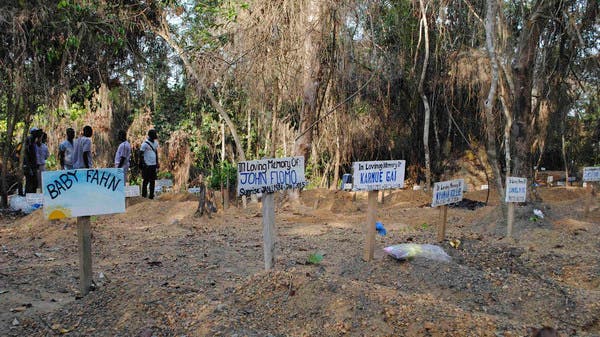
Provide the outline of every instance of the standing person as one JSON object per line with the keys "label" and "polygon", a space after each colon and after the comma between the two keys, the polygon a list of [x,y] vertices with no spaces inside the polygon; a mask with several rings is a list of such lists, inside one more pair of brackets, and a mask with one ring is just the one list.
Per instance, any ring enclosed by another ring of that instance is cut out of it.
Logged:
{"label": "standing person", "polygon": [[122,168],[124,173],[124,183],[127,184],[127,172],[129,168],[130,163],[131,149],[131,145],[127,140],[127,136],[125,130],[120,130],[118,133],[118,138],[121,142],[119,146],[115,155],[115,168]]}
{"label": "standing person", "polygon": [[59,159],[62,170],[68,170],[73,169],[73,161],[74,143],[75,131],[71,127],[66,130],[67,139],[62,142],[59,146]]}
{"label": "standing person", "polygon": [[35,193],[38,185],[37,176],[37,168],[38,170],[37,161],[36,147],[37,139],[40,137],[42,130],[35,127],[31,127],[29,136],[25,139],[25,157],[23,163],[23,169],[26,181],[25,188],[25,193]]}
{"label": "standing person", "polygon": [[78,138],[74,143],[73,158],[73,169],[91,168],[93,167],[92,154],[91,150],[92,148],[92,142],[91,137],[93,133],[91,126],[87,125],[83,129],[83,136]]}
{"label": "standing person", "polygon": [[[159,169],[157,148],[158,150],[157,134],[156,130],[152,129],[148,131],[148,138],[142,144],[140,148],[140,161],[142,169],[142,176],[143,180],[142,187],[142,197],[149,197],[150,200],[154,198],[155,181],[157,177],[157,170]],[[149,184],[149,194],[147,190]]]}
{"label": "standing person", "polygon": [[49,153],[48,148],[46,144],[47,140],[47,134],[44,132],[41,137],[39,137],[36,144],[37,172],[37,177],[38,187],[41,191],[42,187],[42,173],[46,168],[45,166],[47,158],[49,157]]}

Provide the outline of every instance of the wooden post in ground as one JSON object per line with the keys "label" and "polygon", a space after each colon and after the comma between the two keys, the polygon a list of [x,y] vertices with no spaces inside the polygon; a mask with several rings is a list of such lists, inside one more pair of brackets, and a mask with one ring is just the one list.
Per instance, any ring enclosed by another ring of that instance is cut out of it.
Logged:
{"label": "wooden post in ground", "polygon": [[508,202],[507,217],[507,236],[508,238],[512,238],[513,227],[514,221],[515,210],[515,206],[514,202]]}
{"label": "wooden post in ground", "polygon": [[443,204],[440,208],[440,223],[438,226],[438,231],[437,240],[438,242],[442,242],[445,240],[445,236],[447,219],[447,212],[448,206]]}
{"label": "wooden post in ground", "polygon": [[228,209],[229,207],[229,195],[230,183],[228,178],[226,185],[226,189],[224,191],[224,205],[223,203],[224,209]]}
{"label": "wooden post in ground", "polygon": [[379,191],[377,190],[373,190],[368,192],[368,204],[366,226],[365,230],[366,236],[364,255],[364,261],[371,261],[374,256],[375,236],[376,230],[375,225],[377,214],[377,198]]}
{"label": "wooden post in ground", "polygon": [[588,217],[590,212],[591,206],[593,202],[594,196],[594,187],[592,182],[587,182],[587,186],[586,188],[588,193],[588,197],[586,199],[584,215],[586,217]]}
{"label": "wooden post in ground", "polygon": [[92,267],[91,244],[90,216],[81,216],[77,218],[79,250],[80,270],[80,291],[83,296],[88,295],[92,282]]}
{"label": "wooden post in ground", "polygon": [[274,267],[275,259],[275,243],[276,239],[275,228],[274,199],[274,193],[265,193],[262,197],[262,207],[263,229],[264,253],[265,270],[270,270]]}

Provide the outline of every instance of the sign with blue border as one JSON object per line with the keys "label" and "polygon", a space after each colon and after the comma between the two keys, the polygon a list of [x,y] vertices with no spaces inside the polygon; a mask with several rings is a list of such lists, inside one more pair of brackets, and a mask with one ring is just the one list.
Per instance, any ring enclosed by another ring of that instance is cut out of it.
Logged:
{"label": "sign with blue border", "polygon": [[404,188],[405,166],[405,160],[390,160],[388,161],[377,161],[355,162],[353,164],[353,185],[352,189],[355,191],[368,191],[399,188]]}
{"label": "sign with blue border", "polygon": [[526,202],[527,183],[527,179],[519,177],[506,177],[506,189],[505,202]]}
{"label": "sign with blue border", "polygon": [[583,181],[600,181],[600,166],[596,166],[598,167],[585,167],[583,170]]}
{"label": "sign with blue border", "polygon": [[73,217],[119,213],[125,212],[125,191],[124,174],[122,168],[100,168],[96,169],[86,169],[55,171],[42,171],[42,187],[44,199],[43,206],[45,219],[59,219]]}
{"label": "sign with blue border", "polygon": [[435,183],[433,189],[433,196],[432,207],[435,207],[455,203],[460,201],[463,199],[464,183],[464,179],[458,179],[456,180],[446,181]]}
{"label": "sign with blue border", "polygon": [[271,193],[282,190],[304,188],[307,184],[304,172],[304,156],[293,157],[277,158],[248,161],[239,162],[237,166],[238,170],[237,175],[238,184],[237,189],[238,196],[248,196],[252,194],[265,193]]}

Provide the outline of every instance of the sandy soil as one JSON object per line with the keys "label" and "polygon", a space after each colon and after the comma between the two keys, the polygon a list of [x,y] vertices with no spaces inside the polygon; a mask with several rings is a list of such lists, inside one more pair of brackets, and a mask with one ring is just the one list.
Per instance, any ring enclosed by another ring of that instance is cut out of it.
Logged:
{"label": "sandy soil", "polygon": [[[197,202],[188,195],[166,195],[159,200],[134,199],[126,214],[92,217],[94,278],[98,288],[82,299],[78,294],[78,246],[75,220],[47,222],[39,211],[24,217],[3,216],[0,220],[0,336],[445,336],[526,336],[530,327],[553,326],[564,336],[600,336],[600,210],[597,203],[588,217],[583,217],[586,194],[582,188],[541,188],[539,202],[518,206],[513,240],[506,239],[497,199],[493,192],[489,205],[475,210],[449,208],[447,238],[461,240],[459,248],[452,248],[448,241],[440,244],[453,260],[447,263],[418,258],[408,261],[396,261],[382,252],[384,246],[402,243],[434,243],[440,211],[425,206],[431,199],[421,191],[396,191],[385,196],[384,203],[379,205],[378,218],[389,232],[376,238],[375,261],[362,262],[367,195],[323,190],[303,191],[298,203],[276,196],[277,255],[275,271],[264,272],[260,204],[249,204],[248,208],[221,209],[212,219],[193,217]],[[310,254],[321,253],[324,260],[317,265],[306,263]],[[465,198],[484,201],[486,191],[467,193]],[[533,207],[543,210],[546,217],[537,221],[531,219]]]}

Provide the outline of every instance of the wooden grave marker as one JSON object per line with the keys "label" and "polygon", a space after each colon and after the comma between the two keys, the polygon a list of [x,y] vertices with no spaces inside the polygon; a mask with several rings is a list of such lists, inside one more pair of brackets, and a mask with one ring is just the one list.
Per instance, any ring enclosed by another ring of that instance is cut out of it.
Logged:
{"label": "wooden grave marker", "polygon": [[80,291],[82,295],[88,295],[92,282],[92,265],[90,215],[125,213],[125,187],[123,170],[119,168],[100,168],[96,169],[86,169],[55,171],[42,171],[43,209],[44,217],[50,220],[77,217],[79,251],[80,269]]}
{"label": "wooden grave marker", "polygon": [[140,190],[140,186],[138,185],[127,185],[125,187],[126,207],[129,207],[130,199],[128,199],[134,197],[138,197],[141,195]]}
{"label": "wooden grave marker", "polygon": [[274,268],[275,260],[276,229],[275,222],[274,199],[274,192],[283,190],[304,188],[307,184],[304,172],[304,156],[293,157],[277,158],[238,162],[237,178],[237,192],[239,196],[247,196],[262,193],[263,244],[265,270],[270,270]]}
{"label": "wooden grave marker", "polygon": [[527,178],[515,177],[506,177],[506,182],[505,201],[508,205],[507,233],[507,237],[511,239],[513,230],[514,220],[514,211],[515,203],[524,202],[526,201],[527,183]]}
{"label": "wooden grave marker", "polygon": [[440,182],[434,184],[433,191],[432,207],[436,207],[441,206],[440,211],[440,222],[438,229],[437,241],[441,242],[445,240],[445,236],[447,219],[447,205],[461,201],[463,199],[464,183],[464,179],[453,180]]}
{"label": "wooden grave marker", "polygon": [[585,208],[584,215],[585,217],[589,216],[591,206],[594,200],[594,183],[600,182],[600,166],[595,167],[585,167],[583,170],[583,183],[585,181],[588,192],[588,197],[585,204]]}
{"label": "wooden grave marker", "polygon": [[375,235],[376,232],[375,225],[377,218],[377,199],[380,190],[404,187],[405,168],[406,162],[403,160],[391,160],[387,161],[379,161],[353,162],[353,191],[368,191],[368,202],[367,217],[364,230],[366,237],[363,258],[366,261],[370,261],[374,258]]}

